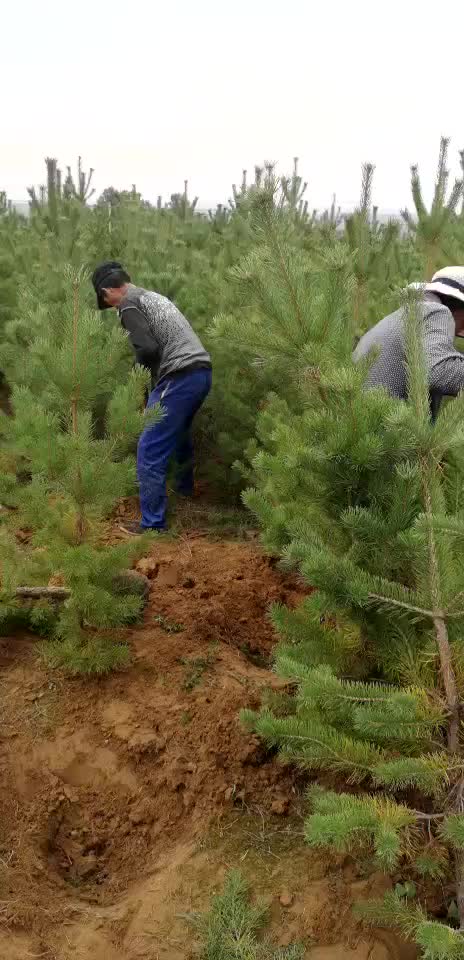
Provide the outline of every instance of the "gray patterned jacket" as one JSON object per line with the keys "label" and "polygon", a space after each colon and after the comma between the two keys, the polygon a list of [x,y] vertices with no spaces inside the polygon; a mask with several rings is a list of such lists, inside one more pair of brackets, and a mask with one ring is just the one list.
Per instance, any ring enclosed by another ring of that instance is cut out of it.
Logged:
{"label": "gray patterned jacket", "polygon": [[137,287],[131,284],[118,309],[122,326],[127,330],[131,343],[136,355],[136,361],[151,371],[153,387],[157,381],[177,372],[189,369],[212,367],[210,357],[185,317],[171,301],[160,294]]}
{"label": "gray patterned jacket", "polygon": [[[464,355],[454,349],[455,325],[451,311],[444,306],[436,295],[427,293],[420,306],[423,313],[423,333],[431,402],[432,415],[435,416],[444,395],[456,396],[464,387]],[[353,355],[355,362],[372,352],[378,354],[370,369],[367,381],[367,387],[383,386],[392,395],[403,399],[407,399],[407,381],[403,335],[404,310],[401,308],[392,314],[384,318],[363,336],[357,345]]]}

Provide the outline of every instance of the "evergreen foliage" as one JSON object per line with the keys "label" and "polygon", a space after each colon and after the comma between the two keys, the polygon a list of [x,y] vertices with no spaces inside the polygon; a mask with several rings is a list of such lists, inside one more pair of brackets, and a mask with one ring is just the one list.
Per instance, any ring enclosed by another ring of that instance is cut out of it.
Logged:
{"label": "evergreen foliage", "polygon": [[367,163],[363,165],[360,204],[353,214],[347,218],[345,224],[346,239],[351,255],[354,282],[353,289],[353,302],[354,334],[360,336],[369,325],[369,289],[374,288],[378,298],[380,284],[385,286],[392,272],[392,258],[398,233],[398,224],[391,220],[383,229],[378,226],[376,207],[371,211],[372,190],[374,171],[374,165]]}
{"label": "evergreen foliage", "polygon": [[[187,185],[166,204],[160,197],[155,207],[143,200],[135,185],[129,190],[106,189],[93,207],[92,170],[86,174],[79,159],[76,174],[62,173],[56,158],[47,158],[44,185],[30,189],[31,217],[19,217],[4,198],[0,209],[0,337],[12,338],[11,321],[16,329],[12,344],[28,342],[30,307],[47,311],[64,304],[67,293],[63,278],[65,264],[93,269],[97,262],[107,259],[121,259],[138,283],[158,290],[175,301],[188,317],[214,357],[215,388],[197,421],[200,472],[218,496],[238,497],[243,482],[239,472],[232,474],[232,466],[255,433],[256,409],[264,403],[270,389],[286,401],[288,388],[293,396],[293,385],[259,363],[250,363],[250,355],[239,343],[232,355],[227,338],[216,333],[213,317],[228,316],[228,329],[251,312],[240,288],[240,269],[249,259],[256,244],[254,200],[261,190],[272,191],[276,212],[287,225],[287,248],[300,256],[303,271],[318,272],[346,257],[352,280],[346,315],[354,314],[354,334],[359,333],[396,305],[396,290],[425,273],[424,246],[415,218],[409,218],[408,232],[400,232],[396,224],[379,224],[372,198],[373,167],[365,164],[359,208],[345,223],[334,201],[330,210],[315,212],[309,203],[307,185],[299,173],[297,157],[291,175],[276,177],[272,163],[255,168],[253,180],[244,172],[228,204],[203,215],[188,194]],[[441,251],[438,264],[463,261],[464,239],[462,215],[451,211],[442,172],[439,189],[433,205],[435,247]],[[16,383],[16,373],[4,370],[8,380]],[[235,282],[229,279],[238,266]],[[95,303],[89,290],[89,307]],[[31,302],[23,302],[26,290]]]}
{"label": "evergreen foliage", "polygon": [[231,870],[226,879],[223,891],[213,898],[210,911],[206,915],[188,918],[193,922],[199,933],[201,945],[200,957],[204,960],[303,960],[304,949],[297,945],[279,949],[272,946],[268,940],[262,938],[262,932],[267,920],[267,910],[262,905],[251,905],[249,887],[240,872]]}
{"label": "evergreen foliage", "polygon": [[423,192],[417,165],[411,166],[411,186],[415,212],[415,217],[407,210],[403,211],[402,216],[409,230],[414,236],[418,250],[424,258],[424,278],[429,280],[437,269],[446,265],[453,252],[453,234],[452,230],[459,204],[463,196],[464,178],[456,179],[448,197],[449,172],[447,166],[449,143],[448,138],[441,138],[434,194],[430,211],[427,210],[423,197]]}
{"label": "evergreen foliage", "polygon": [[[244,497],[262,525],[267,546],[280,550],[286,563],[298,567],[315,590],[296,612],[274,608],[273,620],[284,637],[275,662],[280,675],[298,685],[294,708],[282,716],[268,708],[243,714],[243,721],[272,747],[278,747],[283,758],[314,772],[334,772],[347,789],[337,792],[312,791],[305,836],[310,844],[344,850],[367,849],[384,870],[439,877],[444,870],[454,872],[459,923],[464,923],[462,835],[464,830],[464,757],[460,735],[463,607],[462,577],[463,553],[461,493],[464,475],[463,397],[448,405],[434,426],[430,420],[426,374],[415,293],[405,294],[404,310],[410,398],[407,404],[363,387],[369,364],[354,366],[351,360],[352,334],[341,335],[351,296],[350,268],[327,271],[322,286],[307,270],[303,278],[298,253],[287,248],[285,230],[264,201],[254,207],[263,237],[253,256],[253,290],[260,292],[261,318],[240,331],[242,341],[272,369],[281,350],[282,377],[290,374],[287,358],[299,329],[303,337],[292,365],[300,403],[274,397],[258,419],[259,449],[251,452],[254,484]],[[439,924],[401,901],[397,921],[403,928],[408,914],[410,929],[427,957],[464,956],[464,941],[454,928]],[[264,297],[258,278],[268,278]],[[386,904],[393,920],[396,900]]]}
{"label": "evergreen foliage", "polygon": [[[131,448],[147,421],[143,408],[146,373],[138,368],[122,379],[121,369],[127,350],[126,336],[114,326],[106,333],[101,316],[80,306],[82,275],[69,270],[66,279],[70,292],[68,302],[51,319],[41,312],[22,358],[22,378],[13,388],[11,400],[13,417],[3,416],[1,427],[5,470],[1,478],[2,501],[11,508],[2,530],[2,590],[8,613],[16,590],[24,584],[47,584],[51,578],[70,593],[56,615],[55,638],[46,648],[50,661],[73,672],[103,672],[127,660],[127,649],[113,639],[112,628],[134,619],[140,611],[141,599],[134,595],[118,594],[117,574],[125,570],[145,542],[107,546],[103,545],[104,521],[117,499],[135,490],[135,466]],[[19,527],[32,531],[29,549],[19,549],[9,531]],[[104,428],[100,436],[96,431],[96,410],[103,411]],[[22,482],[14,482],[23,467],[27,471]]]}
{"label": "evergreen foliage", "polygon": [[[407,931],[431,960],[463,955],[464,879],[464,803],[461,704],[464,679],[462,559],[464,536],[462,398],[446,405],[433,429],[430,423],[414,295],[405,301],[411,400],[403,405],[380,391],[364,391],[367,364],[354,367],[350,357],[356,336],[397,304],[400,288],[464,256],[463,178],[449,190],[448,140],[441,142],[434,199],[428,211],[416,166],[411,172],[415,215],[403,213],[404,225],[380,224],[372,196],[374,167],[364,165],[360,205],[344,224],[336,203],[321,215],[311,209],[296,157],[291,175],[278,178],[271,163],[257,168],[251,183],[245,170],[229,204],[202,215],[186,184],[168,203],[147,204],[137,190],[106,189],[92,208],[92,171],[63,176],[55,158],[46,159],[46,184],[30,190],[30,217],[20,217],[0,193],[0,367],[12,390],[13,417],[2,417],[1,531],[2,622],[26,616],[16,592],[23,584],[56,585],[67,593],[63,603],[38,602],[27,611],[28,621],[47,641],[49,661],[73,671],[102,672],[125,661],[128,653],[113,631],[140,611],[140,598],[120,591],[115,578],[143,545],[104,546],[105,520],[117,497],[135,489],[133,446],[146,420],[141,412],[145,378],[141,370],[130,371],[130,349],[115,320],[94,313],[94,296],[79,270],[105,259],[121,259],[137,282],[176,300],[212,353],[216,388],[199,419],[199,461],[214,491],[230,500],[249,482],[245,500],[262,525],[264,543],[304,576],[314,590],[295,612],[276,605],[271,614],[281,638],[276,669],[298,689],[281,710],[272,705],[243,719],[286,758],[314,772],[329,771],[340,789],[311,792],[306,837],[311,844],[368,850],[383,868],[417,881],[418,899],[394,891],[381,905],[367,905],[364,913]],[[237,877],[216,904],[209,957],[220,957],[226,930],[243,930],[245,956],[259,956],[258,920]],[[454,871],[457,922],[439,923],[427,913],[420,883],[449,881]],[[30,531],[29,544],[17,543],[18,527]]]}

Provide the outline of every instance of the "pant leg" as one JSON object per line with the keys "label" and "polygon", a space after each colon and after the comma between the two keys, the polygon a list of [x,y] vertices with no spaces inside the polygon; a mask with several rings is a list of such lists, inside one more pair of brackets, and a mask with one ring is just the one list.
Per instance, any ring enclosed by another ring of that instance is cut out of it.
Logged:
{"label": "pant leg", "polygon": [[200,388],[197,395],[197,401],[190,417],[186,420],[184,427],[179,436],[175,451],[176,467],[176,491],[183,496],[193,496],[194,488],[194,448],[192,434],[192,426],[194,417],[199,410],[210,391],[211,387],[211,371],[197,371],[202,374],[203,384]]}
{"label": "pant leg", "polygon": [[[199,370],[171,379],[167,378],[155,388],[149,399],[148,408],[160,402],[163,413],[162,419],[144,430],[139,440],[137,456],[137,467],[142,518],[141,526],[148,529],[163,529],[166,524],[166,508],[167,504],[166,483],[169,462],[174,454],[187,422],[192,420],[194,415],[209,391],[211,379],[210,371]],[[209,374],[209,381],[205,378],[204,374]]]}
{"label": "pant leg", "polygon": [[[163,409],[163,418],[156,423],[145,428],[139,438],[137,450],[137,473],[141,514],[141,526],[147,529],[163,529],[165,525],[166,506],[167,502],[166,487],[166,476],[170,453],[170,438],[169,423],[166,424],[166,411]],[[150,393],[147,403],[147,410],[160,404],[160,412],[163,392],[167,384],[161,383]]]}
{"label": "pant leg", "polygon": [[176,491],[183,496],[192,496],[194,491],[194,453],[193,440],[191,432],[193,417],[186,423],[182,432],[179,437],[175,452],[176,468]]}

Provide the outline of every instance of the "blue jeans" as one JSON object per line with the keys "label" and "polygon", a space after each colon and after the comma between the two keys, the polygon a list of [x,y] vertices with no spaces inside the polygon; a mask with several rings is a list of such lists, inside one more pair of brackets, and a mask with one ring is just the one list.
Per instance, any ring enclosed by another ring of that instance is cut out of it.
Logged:
{"label": "blue jeans", "polygon": [[168,468],[172,457],[177,461],[177,492],[187,496],[193,494],[193,446],[191,434],[192,421],[211,389],[212,373],[207,369],[197,369],[171,378],[167,376],[157,385],[148,398],[147,409],[160,404],[163,415],[159,422],[145,428],[139,439],[137,455],[137,470],[141,511],[141,526],[146,529],[164,529],[166,525],[167,492],[166,485]]}

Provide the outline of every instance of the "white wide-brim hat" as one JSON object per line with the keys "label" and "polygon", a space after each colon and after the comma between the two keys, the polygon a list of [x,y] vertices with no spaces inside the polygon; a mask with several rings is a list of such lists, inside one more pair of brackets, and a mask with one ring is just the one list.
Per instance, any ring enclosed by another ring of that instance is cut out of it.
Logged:
{"label": "white wide-brim hat", "polygon": [[464,302],[464,266],[450,266],[442,269],[435,273],[431,281],[425,285],[425,290],[432,293],[442,294]]}

